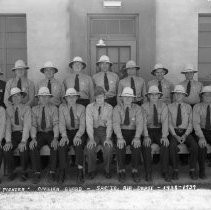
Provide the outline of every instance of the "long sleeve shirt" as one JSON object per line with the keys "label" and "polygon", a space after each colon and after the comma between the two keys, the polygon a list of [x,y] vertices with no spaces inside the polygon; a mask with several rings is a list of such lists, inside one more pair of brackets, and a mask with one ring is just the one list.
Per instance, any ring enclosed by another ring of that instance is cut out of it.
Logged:
{"label": "long sleeve shirt", "polygon": [[177,119],[178,107],[179,104],[176,102],[173,103],[168,105],[169,113],[169,130],[172,135],[176,135],[174,128],[186,129],[186,130],[185,134],[188,136],[192,131],[193,129],[193,125],[192,118],[193,120],[192,113],[192,109],[190,105],[185,103],[180,103],[181,105],[181,109],[182,123],[177,128],[176,123]]}
{"label": "long sleeve shirt", "polygon": [[119,78],[117,74],[113,72],[108,71],[107,73],[106,71],[109,85],[109,90],[107,91],[105,90],[104,83],[104,78],[105,72],[100,72],[96,74],[93,75],[93,79],[94,83],[95,86],[99,86],[103,87],[106,92],[106,97],[115,97],[117,94],[118,86],[119,82]]}
{"label": "long sleeve shirt", "polygon": [[[83,73],[79,73],[79,85],[80,89],[79,94],[80,94],[80,98],[84,99],[88,99],[92,102],[94,99],[94,87],[93,82],[91,77]],[[74,73],[70,73],[70,74],[65,80],[64,78],[63,84],[66,91],[69,88],[74,88],[75,82],[76,73],[72,72]]]}
{"label": "long sleeve shirt", "polygon": [[[191,86],[190,95],[184,98],[183,102],[184,100],[184,102],[189,104],[192,105],[196,104],[200,102],[200,98],[199,94],[201,91],[203,87],[202,83],[199,82],[194,80],[191,80]],[[187,89],[187,87],[189,80],[185,80],[179,84],[182,85]]]}
{"label": "long sleeve shirt", "polygon": [[128,125],[124,125],[125,116],[126,108],[123,104],[119,104],[114,108],[113,115],[113,128],[117,138],[122,139],[123,137],[121,130],[121,129],[136,130],[135,137],[140,138],[143,131],[144,120],[142,111],[141,107],[135,104],[132,104],[130,108],[129,106],[129,120],[130,124]]}
{"label": "long sleeve shirt", "polygon": [[77,137],[81,138],[85,131],[85,107],[79,104],[74,104],[76,105],[72,107],[74,115],[74,121],[75,127],[73,127],[71,126],[70,107],[66,104],[61,104],[59,108],[59,127],[60,133],[62,137],[66,137],[67,135],[67,129],[69,130],[73,130],[78,129],[77,133],[76,134]]}
{"label": "long sleeve shirt", "polygon": [[113,107],[109,104],[105,102],[103,106],[101,108],[101,114],[99,114],[99,106],[95,103],[97,102],[93,102],[86,107],[86,128],[88,135],[90,139],[94,139],[94,128],[97,128],[101,126],[104,127],[106,127],[106,137],[109,138],[111,137],[113,129],[112,125]]}
{"label": "long sleeve shirt", "polygon": [[[31,126],[31,109],[29,106],[22,104],[17,105],[9,106],[6,111],[6,132],[5,136],[6,142],[10,142],[11,140],[11,133],[15,131],[21,131],[22,133],[22,141],[25,142],[28,140],[30,132]],[[19,123],[17,126],[15,123],[15,113],[17,107],[18,109],[18,117]]]}
{"label": "long sleeve shirt", "polygon": [[[57,79],[53,78],[50,80],[51,84],[51,93],[53,96],[50,100],[50,102],[54,105],[59,106],[62,102],[63,96],[65,95],[65,91],[63,86],[62,85]],[[36,89],[36,94],[37,94],[39,89],[42,87],[48,87],[48,83],[49,81],[48,79],[44,79],[42,80],[37,84]]]}
{"label": "long sleeve shirt", "polygon": [[[146,89],[146,87],[145,82],[143,78],[138,76],[133,76],[134,82],[135,83],[136,95],[137,99],[136,97],[135,100],[140,101],[141,99],[145,99]],[[129,76],[125,78],[121,80],[120,80],[118,88],[118,96],[119,96],[120,96],[122,92],[125,87],[131,87],[131,77]],[[119,101],[120,103],[120,98],[118,97],[118,103]]]}
{"label": "long sleeve shirt", "polygon": [[158,102],[156,105],[158,116],[158,124],[160,125],[156,126],[154,124],[154,108],[152,103],[148,102],[144,103],[142,106],[143,111],[145,116],[144,121],[145,125],[144,132],[144,136],[148,136],[148,129],[146,128],[162,128],[162,136],[163,138],[167,138],[168,134],[169,134],[168,129],[168,108],[166,104],[161,101],[158,101]]}
{"label": "long sleeve shirt", "polygon": [[202,129],[205,129],[206,121],[207,110],[207,106],[210,105],[211,107],[211,104],[203,103],[204,102],[197,104],[196,104],[193,109],[193,125],[196,135],[200,138],[204,138],[204,133],[203,135]]}
{"label": "long sleeve shirt", "polygon": [[5,132],[6,122],[6,113],[5,109],[1,106],[0,107],[0,143],[5,136]]}
{"label": "long sleeve shirt", "polygon": [[[164,78],[161,82],[163,96],[159,99],[161,100],[165,103],[167,104],[171,103],[171,91],[173,87],[173,86],[169,81]],[[149,81],[147,85],[148,88],[152,86],[158,86],[158,80],[156,79]]]}
{"label": "long sleeve shirt", "polygon": [[[34,102],[35,91],[35,87],[33,82],[27,78],[25,77],[23,78],[21,78],[22,86],[22,91],[26,92],[28,94],[23,98],[22,103],[27,105],[32,106]],[[17,85],[19,78],[16,77],[9,80],[6,84],[5,92],[4,97],[4,103],[6,106],[7,107],[11,105],[11,103],[8,99],[10,95],[10,92],[12,88],[17,87]]]}
{"label": "long sleeve shirt", "polygon": [[45,117],[46,126],[45,130],[42,130],[41,125],[43,108],[44,106],[42,105],[38,105],[32,108],[32,121],[31,136],[32,138],[36,138],[37,132],[44,132],[53,131],[54,133],[54,138],[58,138],[59,136],[59,121],[58,108],[55,106],[50,104],[46,104],[48,105],[45,105]]}

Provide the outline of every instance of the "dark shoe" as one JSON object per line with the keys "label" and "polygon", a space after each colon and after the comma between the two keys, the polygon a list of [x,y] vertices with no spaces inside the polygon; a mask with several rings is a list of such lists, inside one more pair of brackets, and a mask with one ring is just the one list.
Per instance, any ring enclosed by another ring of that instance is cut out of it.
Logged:
{"label": "dark shoe", "polygon": [[38,184],[40,180],[40,173],[36,172],[38,173],[34,173],[33,176],[32,183],[34,184]]}
{"label": "dark shoe", "polygon": [[146,174],[145,179],[147,182],[151,182],[152,181],[152,177],[151,173],[147,173],[149,174]]}
{"label": "dark shoe", "polygon": [[206,179],[206,176],[204,171],[199,171],[199,178],[202,179]]}
{"label": "dark shoe", "polygon": [[171,180],[169,174],[170,173],[162,173],[162,176],[166,182],[171,182]]}
{"label": "dark shoe", "polygon": [[95,172],[89,172],[88,175],[89,179],[91,179],[91,180],[95,178]]}
{"label": "dark shoe", "polygon": [[111,172],[105,172],[105,175],[106,179],[111,179],[112,175],[111,176]]}
{"label": "dark shoe", "polygon": [[197,180],[198,179],[196,171],[194,170],[195,171],[191,171],[190,170],[189,175],[192,180]]}
{"label": "dark shoe", "polygon": [[122,183],[124,183],[126,178],[126,173],[124,172],[119,172],[119,181]]}
{"label": "dark shoe", "polygon": [[58,181],[59,184],[63,184],[65,179],[65,170],[60,170],[59,174]]}
{"label": "dark shoe", "polygon": [[49,182],[55,182],[56,178],[56,176],[55,172],[51,171],[50,170],[48,177]]}
{"label": "dark shoe", "polygon": [[78,169],[77,179],[77,183],[80,184],[84,183],[84,176],[83,169]]}
{"label": "dark shoe", "polygon": [[24,182],[28,179],[28,175],[25,171],[24,173],[22,173],[21,177],[21,181]]}
{"label": "dark shoe", "polygon": [[178,180],[179,179],[178,176],[178,171],[173,171],[172,178],[174,180]]}
{"label": "dark shoe", "polygon": [[15,173],[11,173],[8,177],[9,182],[10,181],[13,181],[16,177],[17,174]]}
{"label": "dark shoe", "polygon": [[138,172],[132,172],[132,177],[134,182],[137,183],[140,181],[138,174]]}

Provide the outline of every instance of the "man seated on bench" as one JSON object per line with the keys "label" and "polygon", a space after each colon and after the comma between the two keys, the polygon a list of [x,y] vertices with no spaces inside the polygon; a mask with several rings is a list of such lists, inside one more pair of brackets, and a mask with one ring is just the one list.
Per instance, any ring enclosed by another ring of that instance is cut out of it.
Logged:
{"label": "man seated on bench", "polygon": [[101,144],[103,148],[103,154],[105,169],[105,177],[107,178],[111,178],[111,174],[110,167],[112,158],[113,144],[111,139],[112,131],[113,131],[112,127],[112,123],[113,107],[109,104],[104,101],[105,99],[105,92],[103,88],[99,86],[96,86],[94,94],[95,98],[95,102],[92,103],[87,106],[86,111],[86,127],[89,139],[87,143],[88,168],[89,178],[92,179],[95,177],[96,171],[96,149],[99,144]]}
{"label": "man seated on bench", "polygon": [[159,145],[160,147],[160,160],[162,177],[168,182],[170,181],[168,165],[169,163],[169,146],[168,133],[169,135],[168,128],[168,108],[166,104],[160,100],[158,99],[162,96],[162,92],[160,92],[157,86],[150,86],[147,95],[149,101],[145,103],[142,105],[143,111],[145,115],[144,124],[144,128],[143,151],[143,156],[146,174],[146,181],[152,181],[152,166],[151,145],[154,143]]}
{"label": "man seated on bench", "polygon": [[40,164],[40,150],[44,145],[48,145],[50,149],[50,167],[48,177],[51,182],[55,181],[55,176],[57,160],[57,150],[59,134],[59,122],[58,109],[56,106],[49,103],[52,96],[49,91],[48,87],[41,87],[38,92],[37,96],[39,99],[39,105],[32,108],[32,118],[31,137],[32,139],[29,145],[30,149],[30,153],[32,165],[32,168],[34,172],[33,183],[38,183],[40,179],[40,173],[41,169]]}
{"label": "man seated on bench", "polygon": [[181,85],[176,85],[174,89],[174,91],[172,91],[174,99],[173,103],[168,105],[169,111],[169,128],[170,136],[169,134],[170,144],[169,148],[170,150],[170,160],[172,164],[173,170],[172,179],[177,181],[178,177],[178,157],[177,157],[179,150],[178,145],[180,144],[184,144],[187,146],[190,153],[190,170],[189,174],[191,178],[193,180],[197,179],[196,166],[198,158],[198,147],[197,143],[194,138],[191,134],[193,129],[192,114],[192,107],[188,104],[184,102],[183,103],[184,96],[185,98],[187,94],[184,87]]}
{"label": "man seated on bench", "polygon": [[27,145],[29,137],[30,130],[31,124],[31,108],[27,105],[22,104],[22,100],[26,95],[26,93],[21,91],[20,89],[16,87],[11,89],[10,94],[8,100],[13,105],[8,107],[6,112],[7,116],[6,123],[6,133],[5,135],[6,143],[3,147],[4,153],[6,159],[6,163],[9,175],[8,178],[11,181],[15,179],[16,175],[16,173],[14,173],[15,166],[14,165],[14,161],[13,152],[17,147],[20,153],[20,159],[22,172],[21,173],[21,181],[26,181],[27,179],[27,174],[26,172],[28,159],[27,152]]}
{"label": "man seated on bench", "polygon": [[83,164],[84,155],[83,150],[85,143],[84,133],[85,131],[85,108],[83,105],[79,104],[76,103],[77,99],[78,99],[79,95],[74,88],[70,88],[66,90],[65,98],[67,103],[61,104],[59,108],[59,125],[61,137],[62,137],[59,143],[58,151],[59,153],[59,167],[60,171],[59,176],[59,183],[63,183],[65,178],[65,170],[67,163],[67,157],[69,146],[74,146],[74,148],[76,156],[76,163],[78,167],[77,182],[78,183],[84,183]]}
{"label": "man seated on bench", "polygon": [[198,139],[199,151],[199,178],[204,179],[206,178],[205,169],[205,164],[207,153],[207,144],[211,144],[211,121],[210,117],[211,107],[211,86],[204,86],[200,94],[202,98],[202,102],[198,104],[195,105],[193,109],[193,124],[195,131],[195,133]]}
{"label": "man seated on bench", "polygon": [[129,145],[131,146],[132,158],[132,176],[134,182],[139,182],[138,164],[139,164],[141,152],[141,135],[143,131],[143,118],[142,111],[141,107],[133,102],[135,96],[132,87],[125,87],[122,92],[120,96],[121,103],[114,108],[113,115],[113,125],[114,131],[117,137],[117,154],[119,182],[125,182],[126,177],[125,164],[126,146]]}

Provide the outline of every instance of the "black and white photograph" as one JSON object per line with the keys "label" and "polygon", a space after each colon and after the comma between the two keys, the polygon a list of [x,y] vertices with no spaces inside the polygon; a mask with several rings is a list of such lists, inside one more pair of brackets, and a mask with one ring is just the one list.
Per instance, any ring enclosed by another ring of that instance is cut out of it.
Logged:
{"label": "black and white photograph", "polygon": [[0,210],[137,210],[211,210],[211,0],[0,0]]}

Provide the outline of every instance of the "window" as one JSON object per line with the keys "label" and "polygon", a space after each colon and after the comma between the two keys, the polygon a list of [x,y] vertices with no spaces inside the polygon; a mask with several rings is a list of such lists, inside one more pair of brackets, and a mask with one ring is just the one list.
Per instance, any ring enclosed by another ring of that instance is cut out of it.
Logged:
{"label": "window", "polygon": [[8,80],[9,78],[13,77],[13,73],[11,70],[12,66],[13,67],[16,60],[21,59],[27,62],[27,50],[26,29],[26,16],[24,15],[1,15],[0,13],[0,66],[2,70],[4,73],[4,79]]}

